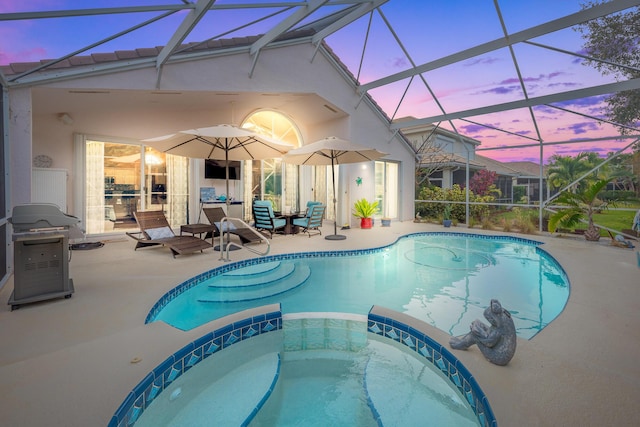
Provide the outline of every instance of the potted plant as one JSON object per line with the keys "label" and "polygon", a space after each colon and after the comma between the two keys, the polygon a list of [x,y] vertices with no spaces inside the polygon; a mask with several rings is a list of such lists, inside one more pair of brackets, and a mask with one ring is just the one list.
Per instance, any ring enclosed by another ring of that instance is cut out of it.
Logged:
{"label": "potted plant", "polygon": [[558,227],[572,228],[587,217],[588,227],[584,234],[586,240],[591,241],[598,241],[600,238],[600,229],[593,223],[593,214],[600,201],[597,196],[606,186],[611,179],[603,179],[597,181],[583,189],[578,189],[575,193],[568,190],[563,191],[556,199],[556,203],[565,205],[550,216],[548,224],[548,232],[555,232]]}
{"label": "potted plant", "polygon": [[372,228],[373,223],[372,218],[373,214],[377,211],[378,207],[378,201],[370,202],[364,198],[354,202],[353,215],[361,219],[361,228],[365,229]]}
{"label": "potted plant", "polygon": [[451,216],[451,207],[448,203],[444,206],[443,217],[443,223],[444,227],[451,227],[452,223]]}

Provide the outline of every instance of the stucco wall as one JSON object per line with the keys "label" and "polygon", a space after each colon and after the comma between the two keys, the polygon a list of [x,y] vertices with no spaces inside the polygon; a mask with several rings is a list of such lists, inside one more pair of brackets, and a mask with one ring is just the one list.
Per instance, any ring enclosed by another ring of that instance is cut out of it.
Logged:
{"label": "stucco wall", "polygon": [[[324,56],[318,53],[311,63],[314,50],[310,45],[296,45],[263,51],[250,78],[252,59],[247,53],[164,65],[160,88],[155,87],[157,74],[154,67],[57,82],[33,89],[33,155],[46,154],[54,159],[53,167],[68,169],[73,180],[74,133],[107,137],[115,141],[133,141],[174,132],[181,129],[233,122],[239,123],[252,112],[259,108],[275,109],[291,117],[299,128],[305,143],[333,135],[376,148],[389,154],[388,158],[402,163],[400,185],[402,189],[400,211],[402,220],[413,218],[413,157],[403,142],[389,131],[388,126],[367,102],[361,102],[352,85],[341,76]],[[163,96],[162,105],[150,105],[141,108],[136,102],[138,91],[159,91],[194,91],[201,97],[225,96],[219,92],[256,92],[259,99],[254,103],[244,103],[225,108],[201,110],[182,105],[174,106],[171,95]],[[347,114],[332,120],[317,121],[295,106],[279,103],[277,97],[259,96],[263,93],[315,93]],[[358,194],[373,199],[373,163],[366,172],[360,164],[344,166],[339,203],[352,203],[355,196],[347,197],[356,176],[363,176],[365,185],[357,188]],[[50,109],[39,108],[40,103],[51,102],[51,89],[109,90],[109,94],[78,94],[71,97],[61,97],[56,111],[67,112],[73,117],[73,124],[63,124]],[[30,181],[31,153],[12,162],[12,175],[17,182]],[[30,109],[24,103],[24,96],[17,96],[20,90],[11,90],[10,101],[13,108]],[[345,217],[338,219],[342,222],[350,221],[350,208],[341,210]],[[74,210],[73,190],[68,188],[70,212]],[[10,137],[12,146],[25,139],[13,133]],[[118,102],[111,101],[111,94],[118,94],[123,90],[125,103],[121,97]],[[15,187],[13,191],[24,192],[23,187]]]}

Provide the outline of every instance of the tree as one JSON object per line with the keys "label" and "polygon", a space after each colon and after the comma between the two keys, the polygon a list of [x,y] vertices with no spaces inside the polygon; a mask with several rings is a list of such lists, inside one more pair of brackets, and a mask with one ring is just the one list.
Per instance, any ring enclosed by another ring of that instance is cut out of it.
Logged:
{"label": "tree", "polygon": [[585,233],[585,239],[591,241],[597,241],[600,237],[600,229],[594,224],[593,217],[593,213],[600,202],[597,197],[600,192],[606,187],[610,180],[604,179],[597,181],[590,185],[575,192],[565,190],[556,198],[556,203],[565,206],[550,216],[548,227],[548,232],[555,232],[558,226],[572,228],[587,217],[588,227]]}
{"label": "tree", "polygon": [[[608,15],[576,26],[585,41],[583,48],[590,59],[585,60],[585,65],[594,67],[604,75],[612,75],[618,80],[623,79],[634,79],[640,77],[640,30],[640,5],[619,13]],[[640,119],[640,90],[632,90],[615,93],[606,99],[607,106],[606,111],[607,116],[612,122],[622,125],[619,129],[622,134],[629,134]],[[605,2],[603,1],[590,1],[582,5],[583,9],[587,9]],[[636,144],[635,149],[640,151],[640,144]]]}
{"label": "tree", "polygon": [[469,182],[470,189],[474,194],[482,196],[488,195],[492,190],[496,190],[494,185],[497,179],[497,173],[494,171],[490,171],[485,169],[481,169],[474,173]]}
{"label": "tree", "polygon": [[429,177],[435,173],[444,170],[446,166],[450,164],[455,157],[453,154],[445,152],[436,142],[435,128],[426,136],[422,137],[420,142],[414,148],[417,154],[416,169],[416,188],[418,193],[424,185],[429,185]]}
{"label": "tree", "polygon": [[[568,156],[564,156],[556,154],[550,157],[549,167],[547,168],[548,181],[552,188],[562,188],[570,184],[587,172],[593,167],[587,159],[587,153],[579,153],[576,157]],[[570,190],[575,191],[579,186],[577,183],[571,186]]]}
{"label": "tree", "polygon": [[[612,179],[617,188],[622,187],[623,190],[630,191],[635,193],[638,182],[638,176],[633,173],[633,154],[619,154],[610,161],[610,171],[608,176]],[[613,157],[614,153],[608,153],[608,158]]]}

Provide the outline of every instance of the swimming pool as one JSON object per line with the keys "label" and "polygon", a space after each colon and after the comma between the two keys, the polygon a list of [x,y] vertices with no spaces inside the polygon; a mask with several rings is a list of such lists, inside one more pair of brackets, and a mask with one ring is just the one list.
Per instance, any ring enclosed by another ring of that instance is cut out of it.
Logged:
{"label": "swimming pool", "polygon": [[182,330],[188,330],[225,315],[259,305],[278,302],[282,304],[283,312],[341,312],[365,314],[372,305],[381,305],[413,316],[453,335],[465,334],[473,320],[483,318],[483,311],[493,297],[512,313],[519,337],[530,339],[560,314],[566,304],[569,294],[569,281],[563,269],[550,255],[540,248],[540,242],[506,236],[489,236],[459,233],[418,233],[400,237],[395,243],[384,247],[365,250],[298,253],[243,261],[216,268],[182,283],[160,299],[147,316],[147,322],[162,321]]}
{"label": "swimming pool", "polygon": [[424,324],[408,316],[380,307],[372,307],[367,316],[338,313],[299,313],[283,316],[277,304],[254,309],[223,319],[219,328],[182,348],[155,368],[129,394],[109,423],[109,427],[175,425],[298,425],[359,425],[363,427],[385,425],[422,426],[427,419],[431,425],[496,426],[496,421],[486,397],[471,374],[448,350],[425,334]]}

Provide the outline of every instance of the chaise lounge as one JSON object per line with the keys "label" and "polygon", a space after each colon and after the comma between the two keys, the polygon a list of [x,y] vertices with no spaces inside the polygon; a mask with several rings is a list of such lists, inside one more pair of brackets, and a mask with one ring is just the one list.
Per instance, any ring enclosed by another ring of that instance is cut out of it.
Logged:
{"label": "chaise lounge", "polygon": [[243,227],[238,227],[232,222],[225,222],[223,227],[222,224],[222,220],[226,215],[222,207],[215,207],[213,208],[203,208],[203,212],[207,218],[210,224],[214,225],[216,229],[214,236],[219,236],[222,232],[222,227],[230,234],[235,235],[239,237],[243,245],[250,243],[257,243],[262,240],[249,228]]}
{"label": "chaise lounge", "polygon": [[178,255],[200,251],[213,247],[209,243],[204,240],[194,236],[176,236],[162,211],[139,211],[133,213],[140,230],[139,232],[126,232],[128,236],[136,240],[136,246],[134,250],[145,247],[161,245],[168,247],[171,251],[174,258]]}

